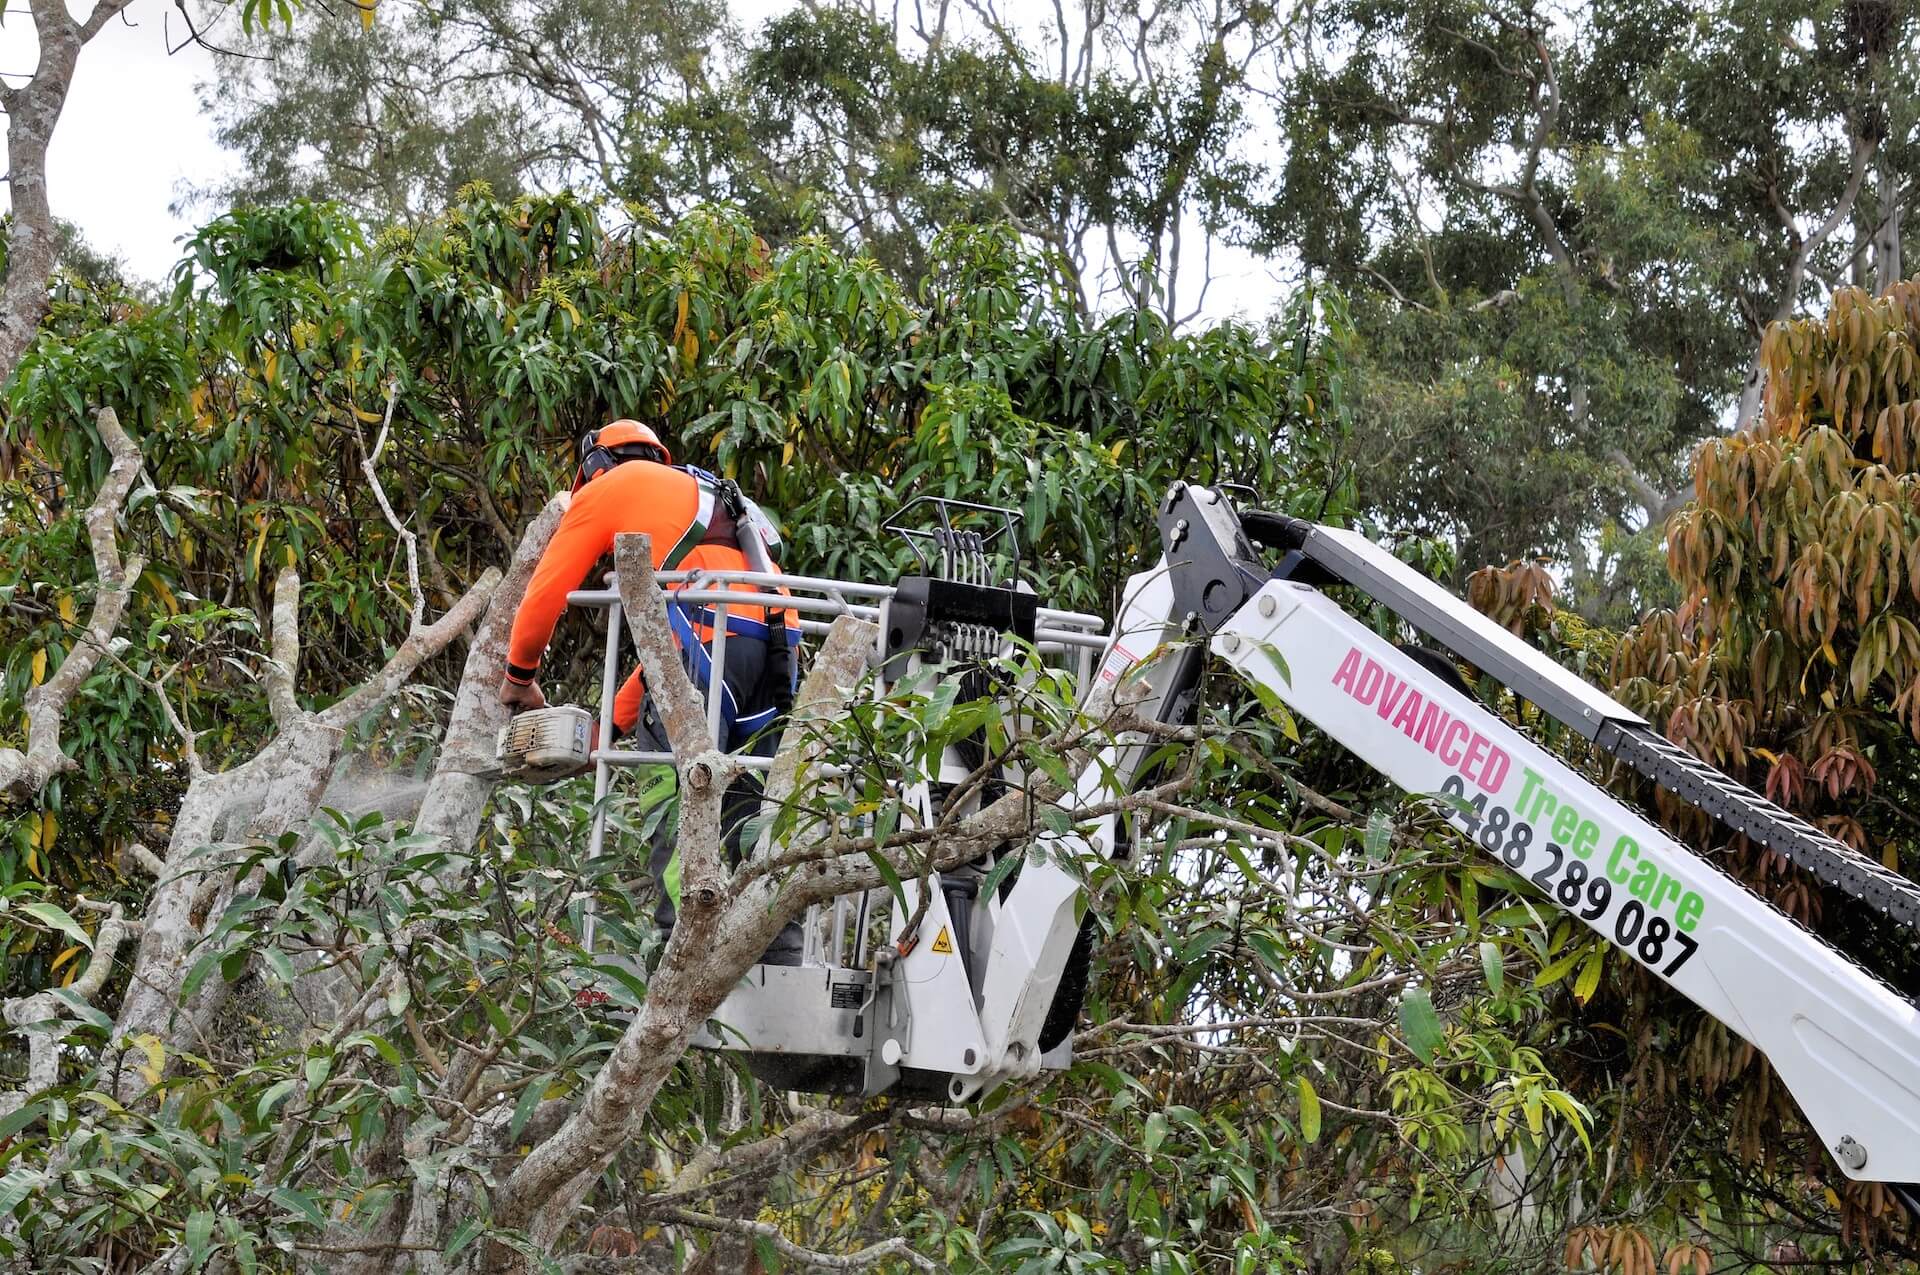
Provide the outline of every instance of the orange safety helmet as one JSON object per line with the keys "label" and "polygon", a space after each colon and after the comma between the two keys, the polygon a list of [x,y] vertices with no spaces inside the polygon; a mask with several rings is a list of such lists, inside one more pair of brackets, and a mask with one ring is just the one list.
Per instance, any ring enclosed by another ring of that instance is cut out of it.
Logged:
{"label": "orange safety helmet", "polygon": [[650,426],[630,419],[621,419],[582,436],[577,449],[579,461],[573,488],[576,492],[589,481],[623,462],[633,460],[649,460],[664,464],[672,464],[670,451]]}

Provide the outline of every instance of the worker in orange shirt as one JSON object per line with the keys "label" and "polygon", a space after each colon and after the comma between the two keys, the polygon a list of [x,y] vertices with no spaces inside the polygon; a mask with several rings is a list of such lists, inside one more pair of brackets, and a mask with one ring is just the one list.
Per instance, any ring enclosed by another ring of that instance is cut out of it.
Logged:
{"label": "worker in orange shirt", "polygon": [[[517,712],[547,704],[536,677],[542,658],[571,591],[580,587],[597,562],[611,554],[617,534],[647,533],[655,570],[750,570],[740,537],[757,533],[746,519],[748,505],[735,486],[701,470],[675,466],[666,446],[649,426],[623,418],[582,438],[572,500],[534,572],[515,618],[499,700]],[[771,616],[759,605],[729,606],[722,686],[720,747],[769,755],[777,745],[777,721],[792,700],[799,633],[790,611]],[[667,613],[689,674],[702,693],[707,689],[714,615],[709,606],[673,602],[669,590]],[[614,720],[617,733],[635,735],[643,749],[668,752],[668,743],[645,695],[642,671],[636,669],[616,694]],[[660,892],[655,916],[664,929],[673,925],[678,870],[671,821],[662,821],[662,833],[652,848],[649,865]],[[729,788],[723,808],[729,848],[738,857],[740,828],[758,808],[760,780],[749,770]],[[789,925],[764,958],[771,963],[798,964],[799,927]],[[753,585],[735,584],[740,592],[762,591]]]}

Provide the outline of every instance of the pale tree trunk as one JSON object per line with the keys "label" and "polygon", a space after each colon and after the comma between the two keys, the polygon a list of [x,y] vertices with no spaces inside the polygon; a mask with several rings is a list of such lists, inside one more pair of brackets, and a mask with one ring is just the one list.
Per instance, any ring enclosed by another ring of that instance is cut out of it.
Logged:
{"label": "pale tree trunk", "polygon": [[1755,336],[1754,351],[1737,406],[1734,429],[1744,428],[1758,418],[1764,389],[1764,370],[1760,353],[1767,326],[1790,318],[1797,309],[1811,255],[1832,236],[1839,226],[1851,220],[1864,180],[1877,149],[1875,143],[1856,137],[1853,142],[1850,176],[1828,217],[1809,235],[1802,233],[1797,222],[1770,189],[1775,211],[1794,249],[1773,313]]}
{"label": "pale tree trunk", "polygon": [[1883,154],[1878,176],[1878,205],[1882,215],[1872,242],[1875,293],[1883,293],[1904,279],[1901,240],[1903,209],[1901,198],[1901,177],[1890,158]]}
{"label": "pale tree trunk", "polygon": [[48,307],[48,282],[57,256],[57,237],[46,181],[47,152],[68,93],[80,51],[131,0],[100,0],[84,22],[74,22],[64,0],[29,0],[39,47],[39,61],[29,82],[16,88],[0,86],[0,106],[7,114],[6,144],[12,221],[7,243],[7,269],[4,287],[0,292],[0,385],[11,377]]}

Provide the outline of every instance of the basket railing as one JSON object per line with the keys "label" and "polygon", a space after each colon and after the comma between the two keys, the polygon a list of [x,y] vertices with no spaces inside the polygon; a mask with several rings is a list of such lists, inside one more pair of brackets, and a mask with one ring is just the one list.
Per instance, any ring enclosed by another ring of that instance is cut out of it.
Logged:
{"label": "basket railing", "polygon": [[[657,577],[670,602],[711,608],[712,637],[708,640],[709,674],[702,693],[711,735],[718,740],[729,613],[736,607],[770,608],[794,614],[802,635],[824,635],[837,617],[849,615],[876,623],[884,641],[888,605],[896,591],[893,585],[751,570],[695,569],[658,572]],[[611,794],[617,770],[674,764],[674,753],[615,746],[614,703],[621,680],[621,639],[627,628],[614,573],[608,572],[603,588],[575,590],[567,596],[570,606],[607,611],[598,715],[600,747],[591,755],[594,768],[593,811],[587,857],[595,860],[604,853]],[[804,919],[803,963],[863,967],[868,957],[868,932],[873,900],[863,897],[812,906]],[[1069,663],[1085,686],[1106,643],[1104,617],[1041,606],[1036,612],[1035,645],[1043,657],[1051,656]],[[748,755],[736,759],[746,768],[766,770],[773,759]],[[584,941],[592,951],[594,925],[592,904],[587,905]]]}

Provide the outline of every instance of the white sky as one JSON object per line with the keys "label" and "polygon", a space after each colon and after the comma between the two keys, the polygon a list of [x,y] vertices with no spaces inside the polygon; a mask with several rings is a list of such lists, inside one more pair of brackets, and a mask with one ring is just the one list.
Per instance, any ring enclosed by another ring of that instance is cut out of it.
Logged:
{"label": "white sky", "polygon": [[[135,276],[162,281],[180,256],[180,242],[213,213],[203,207],[178,218],[168,210],[187,184],[208,185],[239,161],[213,141],[210,122],[202,116],[194,84],[212,73],[212,56],[192,44],[170,55],[167,47],[183,44],[184,27],[171,0],[137,0],[83,50],[68,101],[51,145],[48,193],[57,215],[79,226],[94,249],[122,258]],[[1216,247],[1213,282],[1203,309],[1204,318],[1264,318],[1288,292],[1274,266],[1242,251]],[[18,85],[38,56],[23,0],[2,0],[12,21],[0,26],[0,75]],[[731,0],[735,17],[750,29],[794,4],[796,0]],[[232,7],[214,38],[233,25]],[[1183,278],[1183,309],[1193,304]],[[1197,225],[1189,241],[1199,243]]]}

